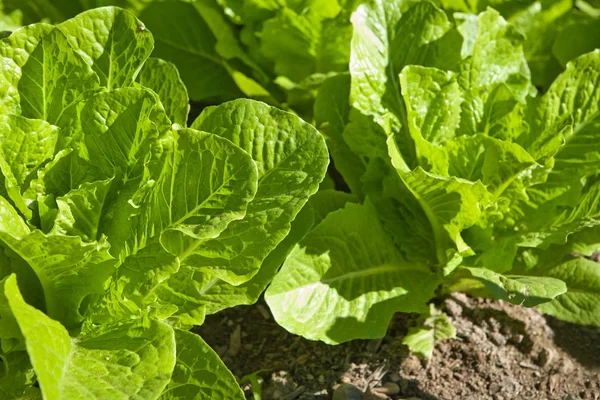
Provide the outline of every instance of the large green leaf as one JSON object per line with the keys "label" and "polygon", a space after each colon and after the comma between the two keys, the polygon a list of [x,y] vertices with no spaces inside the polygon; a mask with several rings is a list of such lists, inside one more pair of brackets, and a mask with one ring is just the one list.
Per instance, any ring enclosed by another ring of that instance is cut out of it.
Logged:
{"label": "large green leaf", "polygon": [[258,272],[248,281],[238,286],[234,286],[208,275],[201,277],[207,282],[200,282],[198,288],[202,292],[201,301],[205,303],[207,314],[212,314],[224,309],[235,305],[255,303],[272,280],[283,263],[294,247],[310,230],[324,219],[329,213],[344,207],[346,203],[356,201],[355,197],[347,193],[330,190],[321,190],[309,199],[309,203],[300,211],[291,225],[290,232],[264,260]]}
{"label": "large green leaf", "polygon": [[203,305],[207,314],[213,314],[224,309],[238,305],[249,304],[254,304],[274,278],[277,272],[293,248],[310,230],[313,226],[313,208],[309,202],[300,212],[292,223],[289,234],[269,254],[263,261],[257,273],[248,281],[236,286],[230,284],[215,277],[211,274],[202,274],[198,276],[196,284],[197,289],[201,294],[198,302]]}
{"label": "large green leaf", "polygon": [[177,360],[171,380],[160,397],[161,400],[175,400],[226,399],[239,400],[244,399],[244,395],[233,375],[219,358],[217,354],[203,341],[201,337],[193,333],[176,329],[175,335],[177,350]]}
{"label": "large green leaf", "polygon": [[323,138],[313,127],[292,114],[275,109],[265,104],[249,100],[237,100],[205,111],[193,124],[193,128],[211,132],[230,140],[251,155],[258,167],[258,188],[255,198],[250,202],[244,219],[231,225],[216,239],[207,243],[197,251],[194,260],[198,265],[219,266],[228,275],[218,274],[219,278],[234,284],[242,283],[254,275],[267,255],[284,239],[290,229],[290,224],[311,195],[315,193],[325,174],[328,163],[328,154]]}
{"label": "large green leaf", "polygon": [[[182,302],[168,296],[176,296],[181,282],[186,285],[192,284],[186,274],[200,273],[204,270],[225,275],[229,272],[222,266],[198,262],[196,254],[202,252],[207,242],[223,233],[229,224],[244,217],[247,205],[256,192],[257,178],[256,166],[249,155],[226,139],[210,134],[190,129],[182,129],[177,132],[178,139],[176,147],[172,149],[156,182],[144,197],[135,211],[125,212],[124,217],[128,222],[117,219],[111,223],[116,236],[125,238],[126,243],[124,255],[128,255],[121,267],[102,308],[107,306],[106,302],[119,303],[112,296],[123,295],[130,301],[134,301],[140,306],[152,305],[164,296],[163,301],[180,306],[184,309],[192,306],[194,302],[193,293]],[[173,276],[180,264],[185,267]]]}
{"label": "large green leaf", "polygon": [[[17,233],[13,224],[9,227],[1,227],[0,232],[0,241],[5,248],[11,251],[8,256],[13,263],[24,263],[20,268],[31,269],[36,274],[28,279],[38,279],[42,289],[46,311],[49,316],[60,321],[66,326],[70,328],[82,321],[82,303],[85,297],[92,294],[102,294],[104,290],[104,283],[114,272],[114,261],[108,252],[109,246],[106,241],[85,243],[77,236],[68,236],[46,235],[38,230],[27,233]],[[23,280],[23,284],[30,288],[34,283]]]}
{"label": "large green leaf", "polygon": [[402,70],[399,78],[407,115],[408,129],[415,143],[417,159],[420,165],[429,167],[427,169],[434,173],[447,174],[448,162],[444,153],[438,146],[454,138],[460,121],[461,111],[462,95],[454,74],[433,68],[427,68],[416,66],[408,66]]}
{"label": "large green leaf", "polygon": [[578,257],[549,269],[544,270],[544,274],[550,277],[564,281],[568,289],[566,293],[562,294],[549,303],[545,303],[540,306],[541,310],[546,313],[554,316],[563,320],[579,324],[600,326],[600,264],[594,261]]}
{"label": "large green leaf", "polygon": [[110,90],[118,88],[131,86],[142,65],[153,49],[154,41],[152,36],[145,28],[143,24],[129,12],[115,7],[105,7],[84,12],[71,19],[60,24],[59,28],[66,36],[70,44],[94,70],[100,79],[100,84]]}
{"label": "large green leaf", "polygon": [[150,399],[157,398],[169,381],[175,364],[175,339],[173,330],[170,326],[152,319],[144,323],[140,321],[126,321],[118,324],[101,326],[78,337],[77,341],[73,341],[64,327],[58,322],[26,303],[21,296],[15,277],[11,275],[5,283],[4,292],[14,316],[25,339],[27,351],[37,376],[44,398],[55,400],[67,398],[90,399]]}
{"label": "large green leaf", "polygon": [[547,276],[559,279],[565,282],[567,286],[567,292],[560,295],[550,302],[539,305],[542,311],[563,320],[584,325],[598,325],[600,313],[600,264],[596,263],[597,252],[600,247],[600,231],[597,227],[582,230],[569,236],[566,244],[552,245],[546,250],[528,250],[522,257],[526,261],[517,272]]}
{"label": "large green leaf", "polygon": [[41,119],[55,125],[61,126],[61,117],[70,118],[77,103],[83,100],[88,92],[98,87],[98,77],[79,54],[72,48],[66,36],[59,30],[40,24],[20,29],[14,32],[0,43],[0,53],[2,57],[12,59],[13,63],[7,63],[8,68],[15,76],[19,77],[15,87],[11,85],[12,91],[18,91],[20,112],[24,117]]}
{"label": "large green leaf", "polygon": [[427,66],[430,59],[437,49],[432,43],[438,41],[450,30],[451,26],[445,13],[429,2],[420,2],[411,7],[403,14],[403,2],[398,0],[390,1],[373,0],[359,6],[352,16],[354,31],[351,47],[350,71],[352,76],[351,104],[363,113],[373,115],[381,115],[387,108],[400,118],[403,112],[398,75],[405,65],[415,64]]}
{"label": "large green leaf", "polygon": [[431,297],[440,280],[425,266],[405,261],[379,222],[372,204],[368,202],[364,205],[347,204],[345,208],[331,213],[296,246],[266,292],[266,299],[278,323],[291,332],[330,343],[339,343],[358,338],[378,338],[385,334],[389,321],[395,311],[420,312],[426,310],[425,304]]}
{"label": "large green leaf", "polygon": [[469,50],[469,55],[461,64],[458,82],[465,93],[462,105],[463,112],[460,128],[462,134],[472,134],[482,131],[481,124],[487,122],[483,117],[490,96],[499,85],[506,85],[517,100],[523,101],[531,91],[530,75],[522,45],[524,41],[523,35],[503,18],[495,10],[489,9],[477,16],[475,28],[470,35],[465,32],[465,42],[469,42],[473,45]]}
{"label": "large green leaf", "polygon": [[208,23],[200,14],[193,3],[170,0],[169,1],[153,2],[141,12],[140,18],[153,33],[156,39],[154,56],[170,61],[177,65],[180,74],[187,87],[191,99],[199,101],[205,100],[222,99],[229,100],[243,95],[231,76],[225,58],[218,53],[216,48],[218,41]]}
{"label": "large green leaf", "polygon": [[138,82],[144,87],[152,89],[159,97],[167,115],[172,122],[183,127],[187,125],[188,112],[190,108],[188,98],[187,90],[180,78],[179,73],[175,65],[166,61],[154,58],[150,58],[146,62],[137,78]]}

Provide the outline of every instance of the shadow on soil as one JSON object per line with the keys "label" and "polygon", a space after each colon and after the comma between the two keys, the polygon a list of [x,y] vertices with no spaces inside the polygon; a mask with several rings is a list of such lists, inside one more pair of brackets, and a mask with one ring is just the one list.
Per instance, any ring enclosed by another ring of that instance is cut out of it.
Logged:
{"label": "shadow on soil", "polygon": [[547,316],[546,319],[548,324],[554,332],[554,343],[568,353],[584,366],[594,370],[600,371],[600,327],[588,326],[583,326],[561,321],[553,317]]}

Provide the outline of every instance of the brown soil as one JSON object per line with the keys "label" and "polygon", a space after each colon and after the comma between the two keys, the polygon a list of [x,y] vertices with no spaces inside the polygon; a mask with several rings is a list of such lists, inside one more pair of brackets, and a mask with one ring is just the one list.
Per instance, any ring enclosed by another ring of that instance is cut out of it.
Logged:
{"label": "brown soil", "polygon": [[[430,361],[421,360],[411,355],[401,341],[403,335],[415,320],[414,315],[398,314],[391,323],[386,337],[380,340],[359,340],[336,346],[309,341],[289,333],[275,323],[264,304],[230,309],[208,318],[205,324],[196,330],[222,357],[226,364],[238,378],[253,374],[262,380],[262,399],[332,399],[336,400],[351,399],[471,400],[556,399],[563,400],[600,399],[600,328],[576,326],[545,317],[538,310],[519,307],[500,301],[474,299],[456,293],[442,303],[457,329],[457,338],[439,343]],[[248,382],[242,386],[249,398],[253,398],[253,389]]]}

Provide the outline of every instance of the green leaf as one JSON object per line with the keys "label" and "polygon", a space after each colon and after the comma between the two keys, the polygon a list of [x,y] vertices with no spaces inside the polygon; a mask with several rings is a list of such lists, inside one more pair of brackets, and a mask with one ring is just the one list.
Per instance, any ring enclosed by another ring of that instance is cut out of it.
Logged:
{"label": "green leaf", "polygon": [[244,399],[244,395],[235,378],[218,356],[202,339],[198,334],[176,329],[175,336],[177,347],[177,360],[171,380],[160,397],[161,400],[190,399]]}
{"label": "green leaf", "polygon": [[265,104],[249,100],[236,100],[205,111],[193,124],[193,128],[211,132],[230,140],[252,156],[258,168],[258,188],[255,198],[250,202],[244,219],[231,225],[216,239],[208,242],[196,252],[194,260],[197,266],[204,265],[214,268],[218,266],[228,274],[218,273],[217,277],[235,285],[242,283],[254,275],[267,255],[283,240],[289,231],[291,223],[311,195],[315,193],[325,174],[328,163],[328,154],[323,138],[314,128],[292,114],[275,109]]}
{"label": "green leaf", "polygon": [[75,398],[96,399],[148,399],[157,398],[169,381],[175,362],[175,337],[171,327],[161,322],[150,320],[145,323],[141,321],[128,321],[118,324],[101,326],[80,336],[77,341],[73,341],[63,326],[40,311],[25,303],[17,286],[16,278],[12,276],[6,281],[4,291],[25,340],[27,349],[45,399]]}
{"label": "green leaf", "polygon": [[354,31],[351,47],[350,71],[352,76],[351,104],[364,114],[371,115],[381,115],[386,107],[400,118],[402,114],[402,108],[398,75],[405,65],[415,64],[428,66],[428,59],[434,59],[433,55],[436,48],[430,45],[444,36],[452,27],[444,12],[429,2],[419,2],[402,14],[401,10],[402,2],[397,0],[389,2],[378,0],[360,5],[352,16]]}
{"label": "green leaf", "polygon": [[294,247],[310,230],[313,226],[313,209],[309,202],[300,212],[292,223],[289,233],[263,261],[257,273],[248,281],[236,286],[232,285],[209,274],[202,274],[198,276],[197,287],[201,294],[199,301],[205,306],[206,314],[213,314],[230,307],[247,304],[254,304],[274,278],[283,263]]}
{"label": "green leaf", "polygon": [[287,7],[280,10],[276,16],[266,21],[260,34],[262,39],[261,50],[266,57],[274,61],[275,65],[275,73],[289,78],[294,81],[298,82],[316,71],[316,58],[317,48],[320,41],[320,31],[321,25],[319,20],[310,15],[299,15],[291,9]]}
{"label": "green leaf", "polygon": [[442,340],[456,338],[456,330],[447,315],[441,311],[437,310],[433,304],[430,304],[430,311],[421,317],[416,327],[410,328],[406,336],[403,338],[402,343],[408,346],[413,353],[418,355],[427,359],[431,359],[435,345]]}
{"label": "green leaf", "polygon": [[103,210],[112,181],[111,179],[82,184],[79,188],[70,191],[65,195],[56,199],[58,210],[55,224],[52,230],[52,234],[70,236],[79,236],[85,241],[89,242],[98,239],[98,234]]}
{"label": "green leaf", "polygon": [[492,194],[494,200],[498,199],[511,184],[525,171],[536,165],[536,163],[529,153],[517,144],[484,136],[479,135],[475,136],[463,136],[448,144],[446,148],[449,154],[450,174],[471,181],[481,180]]}
{"label": "green leaf", "polygon": [[41,119],[55,125],[61,126],[61,117],[70,118],[77,103],[85,99],[88,93],[98,88],[98,77],[81,57],[71,46],[66,36],[58,29],[52,29],[45,25],[40,24],[17,30],[7,38],[0,42],[0,56],[14,60],[14,64],[8,64],[12,74],[19,77],[16,87],[12,86],[12,90],[18,90],[20,113],[23,117]]}
{"label": "green leaf", "polygon": [[[128,255],[120,269],[111,289],[111,294],[122,293],[130,300],[135,300],[139,307],[151,305],[159,300],[180,306],[180,312],[192,308],[196,314],[196,298],[201,295],[193,289],[194,281],[188,275],[220,272],[224,276],[230,273],[226,265],[203,263],[202,256],[209,241],[223,234],[229,224],[244,217],[248,204],[255,196],[257,184],[257,168],[249,155],[226,139],[211,134],[190,129],[182,129],[176,132],[178,138],[176,146],[167,154],[165,164],[157,180],[142,198],[136,210],[125,212],[122,217],[113,220],[110,239],[116,236],[125,240],[124,255]],[[109,295],[107,302],[113,301]],[[179,300],[184,292],[183,301]]]}
{"label": "green leaf", "polygon": [[0,353],[0,359],[3,366],[3,370],[0,374],[0,397],[8,399],[29,398],[41,398],[41,394],[36,397],[36,388],[32,387],[35,382],[35,375],[25,348],[25,342],[15,318],[11,310],[4,290],[8,277],[0,280],[0,342],[1,346]]}
{"label": "green leaf", "polygon": [[347,193],[330,190],[324,190],[316,193],[303,208],[292,223],[290,232],[282,242],[266,257],[257,273],[248,281],[238,286],[234,286],[210,276],[203,276],[207,283],[201,282],[198,286],[202,294],[201,300],[206,303],[206,314],[213,314],[223,309],[237,305],[246,304],[254,304],[275,276],[277,272],[294,247],[307,233],[330,213],[344,207],[346,203],[356,201],[355,197]]}
{"label": "green leaf", "polygon": [[557,75],[562,71],[562,67],[553,53],[553,46],[559,34],[565,26],[573,9],[573,3],[569,0],[560,0],[551,2],[539,1],[523,4],[524,9],[509,18],[512,24],[523,33],[527,39],[524,43],[524,50],[532,74],[532,83],[539,87],[548,88]]}
{"label": "green leaf", "polygon": [[4,399],[42,400],[42,396],[40,390],[32,385],[35,383],[35,374],[30,362],[29,357],[26,351],[18,351],[7,354],[0,353],[0,357],[3,363],[4,373],[0,378],[0,395]]}
{"label": "green leaf", "polygon": [[1,230],[0,235],[0,243],[14,253],[10,257],[22,262],[34,271],[42,286],[47,314],[70,328],[82,321],[82,303],[85,297],[91,294],[102,294],[104,290],[104,283],[114,272],[114,262],[108,251],[109,245],[105,240],[98,242],[84,243],[79,237],[67,236],[46,235],[37,230],[23,236],[14,236],[14,231]]}
{"label": "green leaf", "polygon": [[13,115],[7,115],[0,122],[0,170],[2,174],[6,192],[19,210],[28,220],[33,216],[22,195],[26,186],[26,182],[33,177],[35,172],[49,159],[53,156],[58,137],[58,129],[42,120],[35,120]]}
{"label": "green leaf", "polygon": [[177,69],[174,64],[155,58],[150,58],[146,62],[137,78],[138,82],[143,86],[153,90],[159,97],[167,115],[172,122],[183,127],[187,126],[187,119],[190,107],[189,104],[187,90],[184,84],[181,80]]}
{"label": "green leaf", "polygon": [[350,88],[350,75],[337,75],[326,80],[320,88],[314,106],[315,126],[322,132],[326,140],[329,151],[336,169],[354,194],[360,195],[362,188],[361,177],[366,173],[366,167],[364,161],[350,149],[343,137],[344,128],[348,123],[350,108],[349,102]]}
{"label": "green leaf", "polygon": [[343,209],[347,203],[357,203],[358,199],[354,195],[344,192],[333,190],[321,190],[311,198],[309,202],[313,212],[314,218],[313,226],[316,226],[327,217],[330,213],[339,209]]}
{"label": "green leaf", "polygon": [[[579,15],[573,16],[572,20],[565,24],[559,32],[552,46],[552,53],[563,66],[572,60],[583,54],[594,51],[596,49],[600,48],[600,31],[599,24],[600,16]],[[575,37],[580,37],[582,40],[573,41],[569,39]]]}
{"label": "green leaf", "polygon": [[83,9],[79,1],[63,0],[52,1],[48,0],[3,0],[4,8],[11,10],[22,10],[25,23],[34,23],[46,18],[53,22],[59,22],[84,10]]}
{"label": "green leaf", "polygon": [[567,287],[564,281],[551,277],[526,276],[518,275],[502,275],[487,269],[480,268],[464,267],[470,272],[472,276],[484,283],[485,285],[497,298],[528,307],[532,307],[551,300],[567,291]]}
{"label": "green leaf", "polygon": [[460,128],[461,134],[477,134],[484,119],[482,117],[490,95],[499,85],[506,85],[518,101],[524,101],[525,97],[531,92],[530,74],[524,54],[522,45],[524,38],[520,32],[504,20],[497,11],[489,9],[477,16],[477,29],[473,32],[476,36],[467,40],[472,40],[473,46],[468,56],[460,66],[460,76],[458,81],[465,94],[462,105],[463,111]]}
{"label": "green leaf", "polygon": [[168,1],[154,2],[142,11],[139,17],[154,34],[156,41],[153,56],[172,62],[177,66],[182,79],[185,83],[191,99],[198,101],[216,99],[230,100],[237,97],[241,97],[242,93],[231,77],[225,59],[216,51],[217,40],[208,23],[199,13],[192,3],[170,0]]}
{"label": "green leaf", "polygon": [[[535,114],[534,123],[528,144],[525,148],[537,159],[553,154],[563,144],[560,135],[566,133],[563,129],[566,125],[573,125],[572,133],[567,130],[565,139],[567,145],[574,141],[573,146],[585,151],[581,158],[585,160],[587,158],[584,154],[593,152],[596,147],[586,148],[589,132],[586,128],[588,123],[596,120],[600,109],[600,92],[594,89],[600,80],[600,51],[597,50],[581,56],[569,63],[566,69],[553,83],[539,103]],[[554,143],[552,147],[544,146],[547,142]]]}
{"label": "green leaf", "polygon": [[579,324],[600,326],[600,266],[597,262],[581,258],[576,258],[551,268],[544,270],[544,274],[554,278],[559,279],[565,282],[568,289],[566,293],[562,294],[550,302],[540,305],[541,310],[545,313],[566,321]]}
{"label": "green leaf", "polygon": [[159,134],[158,127],[150,119],[151,114],[157,105],[157,101],[151,91],[135,88],[125,88],[107,92],[100,93],[87,100],[81,112],[81,123],[84,134],[84,140],[90,159],[94,160],[95,166],[100,169],[106,178],[111,178],[115,175],[127,179],[140,173],[139,168],[152,156],[150,151],[157,139]]}
{"label": "green leaf", "polygon": [[403,183],[420,206],[427,217],[436,246],[437,259],[440,266],[444,266],[457,255],[472,255],[472,251],[461,237],[461,231],[474,225],[480,218],[481,212],[488,200],[488,192],[481,182],[475,183],[454,177],[443,177],[428,173],[420,167],[408,173],[404,171],[405,167],[395,143],[389,140],[389,148],[392,161]]}
{"label": "green leaf", "polygon": [[567,292],[560,295],[550,302],[539,305],[542,311],[563,320],[584,325],[598,325],[600,310],[600,266],[597,262],[597,252],[600,247],[600,229],[596,226],[570,235],[567,242],[559,245],[555,244],[550,246],[547,250],[529,249],[523,256],[528,262],[520,268],[524,273],[548,276],[559,279],[565,282],[567,286]]}
{"label": "green leaf", "polygon": [[408,66],[402,70],[399,78],[407,114],[408,129],[415,143],[417,158],[420,164],[430,166],[430,172],[447,175],[447,157],[439,146],[454,138],[460,122],[462,95],[454,74],[436,69],[416,66]]}
{"label": "green leaf", "polygon": [[435,275],[425,266],[405,261],[379,222],[373,205],[369,201],[364,205],[347,204],[345,208],[331,213],[296,246],[267,290],[265,297],[277,322],[292,333],[301,334],[306,338],[333,343],[339,343],[358,338],[375,338],[382,337],[393,314],[398,311],[411,312],[423,311],[439,282]]}
{"label": "green leaf", "polygon": [[110,90],[118,88],[131,86],[142,65],[153,50],[154,41],[150,32],[144,29],[144,25],[129,12],[115,7],[105,7],[84,12],[69,20],[58,25],[58,29],[64,33],[70,44],[94,71],[100,79],[100,84]]}

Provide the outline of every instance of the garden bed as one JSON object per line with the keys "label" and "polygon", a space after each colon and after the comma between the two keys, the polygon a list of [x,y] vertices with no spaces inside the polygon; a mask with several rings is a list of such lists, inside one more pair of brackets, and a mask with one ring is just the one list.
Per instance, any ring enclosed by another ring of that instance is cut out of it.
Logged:
{"label": "garden bed", "polygon": [[[506,302],[472,298],[458,294],[444,301],[444,307],[451,316],[457,331],[457,338],[441,342],[435,349],[431,361],[425,361],[411,355],[400,341],[415,317],[408,314],[396,314],[384,340],[359,340],[336,346],[310,341],[289,333],[277,325],[263,304],[234,308],[208,318],[207,322],[196,330],[222,357],[225,363],[238,378],[257,372],[263,379],[262,399],[330,399],[336,391],[346,393],[348,399],[361,399],[358,393],[353,397],[351,384],[361,389],[374,388],[363,398],[382,399],[468,400],[549,399],[600,399],[600,328],[580,326],[545,317],[536,309],[519,307]],[[247,398],[253,398],[251,384],[244,385]]]}

